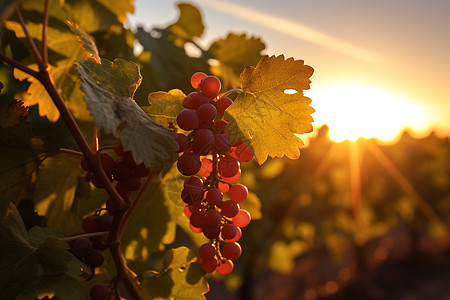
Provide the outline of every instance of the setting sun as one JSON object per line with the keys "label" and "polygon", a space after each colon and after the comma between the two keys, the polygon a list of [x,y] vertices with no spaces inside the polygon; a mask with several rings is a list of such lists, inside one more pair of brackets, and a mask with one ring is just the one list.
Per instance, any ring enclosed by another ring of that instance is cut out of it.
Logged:
{"label": "setting sun", "polygon": [[400,132],[406,129],[411,129],[419,132],[427,129],[430,122],[430,118],[426,108],[391,92],[371,86],[359,83],[338,83],[321,87],[304,92],[306,95],[312,98],[314,106],[317,112],[314,115],[315,125],[327,124],[330,128],[329,133],[331,139],[337,142],[345,140],[355,140],[360,137],[371,138],[375,138],[385,141],[390,141],[396,138]]}

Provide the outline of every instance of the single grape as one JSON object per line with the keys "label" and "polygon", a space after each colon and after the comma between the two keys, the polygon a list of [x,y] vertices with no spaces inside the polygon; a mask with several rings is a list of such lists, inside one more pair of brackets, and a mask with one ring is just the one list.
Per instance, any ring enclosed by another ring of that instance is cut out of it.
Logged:
{"label": "single grape", "polygon": [[179,158],[177,162],[177,167],[180,173],[186,176],[191,176],[195,174],[199,171],[201,166],[201,162],[199,156],[196,154],[189,152],[182,154]]}
{"label": "single grape", "polygon": [[233,102],[234,101],[227,97],[223,97],[218,100],[216,106],[217,104],[217,114],[221,115],[223,116],[225,111]]}
{"label": "single grape", "polygon": [[251,221],[251,217],[249,212],[243,209],[241,209],[237,214],[237,215],[232,218],[232,222],[235,226],[240,227],[242,228],[247,226],[250,222]]}
{"label": "single grape", "polygon": [[110,289],[108,285],[102,283],[98,283],[98,284],[93,285],[91,289],[90,290],[90,294],[91,300],[108,300],[109,298]]}
{"label": "single grape", "polygon": [[132,167],[122,158],[121,159],[117,159],[114,163],[114,167],[112,171],[112,173],[114,180],[119,181],[122,179],[127,178],[133,176],[135,172],[134,171]]}
{"label": "single grape", "polygon": [[248,190],[246,186],[242,184],[233,184],[235,185],[231,186],[228,192],[228,194],[231,200],[237,203],[240,203],[247,199],[248,194]]}
{"label": "single grape", "polygon": [[133,168],[137,165],[134,159],[133,155],[131,151],[123,151],[123,153],[122,157],[127,164],[131,167]]}
{"label": "single grape", "polygon": [[186,189],[186,188],[182,190],[181,195],[182,200],[187,204],[190,205],[197,203],[197,202],[202,200],[203,196],[203,190],[190,189]]}
{"label": "single grape", "polygon": [[205,224],[205,212],[203,211],[196,211],[198,212],[193,212],[191,216],[190,217],[190,222],[194,227],[198,228],[202,228]]}
{"label": "single grape", "polygon": [[207,96],[212,98],[216,97],[219,92],[221,88],[221,83],[219,79],[215,76],[208,76],[204,78],[203,79],[199,86],[201,93],[202,93]]}
{"label": "single grape", "polygon": [[211,130],[207,129],[200,129],[195,133],[193,141],[193,147],[194,153],[196,153],[200,155],[206,155],[211,150],[214,143],[214,135]]}
{"label": "single grape", "polygon": [[236,235],[233,238],[229,239],[224,239],[226,243],[227,242],[237,242],[242,236],[242,231],[240,227],[236,227],[237,231]]}
{"label": "single grape", "polygon": [[94,233],[99,231],[98,225],[97,220],[98,222],[98,217],[94,215],[92,215],[85,217],[82,221],[82,227],[85,232],[90,233]]}
{"label": "single grape", "polygon": [[223,256],[231,260],[235,260],[239,258],[240,257],[242,253],[242,249],[239,243],[235,242],[231,242],[233,243],[225,243],[222,247],[221,252]]}
{"label": "single grape", "polygon": [[216,259],[214,257],[213,259],[205,260],[204,259],[201,263],[202,267],[206,273],[210,273],[214,272],[217,268],[218,264]]}
{"label": "single grape", "polygon": [[215,205],[218,206],[222,202],[223,196],[222,192],[217,188],[213,188],[207,191],[206,198],[207,202],[211,205]]}
{"label": "single grape", "polygon": [[241,170],[239,169],[237,173],[232,177],[226,178],[228,177],[219,177],[220,179],[221,180],[225,182],[226,183],[233,184],[235,183],[240,179],[241,175]]}
{"label": "single grape", "polygon": [[204,236],[209,239],[217,239],[220,233],[220,227],[219,225],[213,226],[208,225],[204,225],[202,228]]}
{"label": "single grape", "polygon": [[235,202],[231,200],[226,201],[222,202],[221,209],[221,211],[222,215],[223,215],[230,218],[235,217],[239,211],[239,205]]}
{"label": "single grape", "polygon": [[183,185],[185,189],[203,190],[203,180],[198,177],[194,176],[190,176],[184,181],[184,185]]}
{"label": "single grape", "polygon": [[197,72],[192,75],[190,80],[191,86],[195,89],[199,88],[199,86],[201,82],[207,75],[205,73],[201,72]]}
{"label": "single grape", "polygon": [[197,114],[199,119],[201,122],[210,123],[214,120],[217,114],[217,112],[216,108],[213,104],[209,103],[205,103],[205,104],[200,105],[197,110]]}
{"label": "single grape", "polygon": [[194,129],[198,127],[199,123],[199,120],[197,114],[194,110],[190,109],[183,109],[177,116],[177,123],[180,128],[184,130],[189,131]]}
{"label": "single grape", "polygon": [[144,163],[140,163],[140,164],[134,167],[133,170],[135,174],[135,176],[140,177],[145,177],[149,175],[150,174],[150,170]]}
{"label": "single grape", "polygon": [[93,244],[91,240],[88,238],[79,238],[73,242],[71,249],[71,251],[77,258],[81,259],[85,257],[91,252],[93,248]]}
{"label": "single grape", "polygon": [[229,240],[234,238],[237,234],[238,231],[236,226],[230,223],[223,225],[221,231],[222,238],[225,240]]}
{"label": "single grape", "polygon": [[221,134],[215,134],[214,138],[214,142],[213,146],[215,151],[219,154],[223,154],[227,152],[230,148],[229,140],[228,139],[225,135]]}
{"label": "single grape", "polygon": [[205,225],[212,226],[216,226],[220,225],[220,224],[222,217],[221,213],[213,209],[209,210],[208,210],[205,215]]}
{"label": "single grape", "polygon": [[113,219],[114,218],[112,214],[104,214],[98,218],[98,223],[97,221],[99,231],[110,231],[112,227]]}
{"label": "single grape", "polygon": [[219,160],[218,164],[218,168],[219,174],[223,177],[227,177],[229,178],[235,176],[239,169],[239,165],[238,160],[230,156],[226,155]]}
{"label": "single grape", "polygon": [[227,259],[223,259],[225,260],[220,261],[218,266],[217,269],[218,272],[223,275],[227,275],[233,271],[234,265],[232,261]]}
{"label": "single grape", "polygon": [[216,249],[213,244],[209,243],[205,243],[199,247],[199,257],[204,260],[209,260],[214,258],[216,253]]}
{"label": "single grape", "polygon": [[199,171],[198,170],[198,175],[199,175],[206,178],[209,176],[212,171],[213,166],[212,161],[211,159],[206,158],[202,158],[201,163],[201,167]]}
{"label": "single grape", "polygon": [[185,151],[189,146],[190,143],[188,137],[185,135],[181,133],[177,133],[176,136],[176,140],[179,146],[177,153]]}
{"label": "single grape", "polygon": [[100,267],[104,262],[104,256],[102,252],[100,250],[96,249],[92,249],[92,250],[85,258],[85,263],[91,267],[94,268]]}

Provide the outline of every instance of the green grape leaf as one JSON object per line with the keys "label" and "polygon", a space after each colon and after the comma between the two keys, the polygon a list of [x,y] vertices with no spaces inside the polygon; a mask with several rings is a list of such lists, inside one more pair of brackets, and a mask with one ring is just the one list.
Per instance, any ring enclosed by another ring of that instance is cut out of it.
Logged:
{"label": "green grape leaf", "polygon": [[211,67],[212,72],[217,76],[221,78],[223,86],[235,88],[239,86],[239,76],[243,69],[248,66],[255,66],[262,57],[261,53],[265,48],[265,44],[258,38],[252,37],[248,37],[244,34],[238,35],[230,32],[226,38],[215,41],[210,47],[207,52],[220,63]]}
{"label": "green grape leaf", "polygon": [[179,3],[177,4],[180,14],[178,20],[173,24],[168,26],[166,29],[173,33],[179,41],[176,42],[177,45],[184,45],[184,43],[191,41],[196,37],[201,37],[204,30],[204,26],[202,22],[202,17],[200,12],[198,8],[188,3]]}
{"label": "green grape leaf", "polygon": [[[310,66],[305,65],[303,61],[290,58],[285,60],[284,55],[277,56],[264,56],[256,67],[248,67],[242,72],[240,79],[242,90],[232,105],[226,110],[224,118],[229,121],[226,131],[231,144],[235,144],[239,141],[243,142],[254,155],[259,164],[264,163],[268,157],[281,157],[285,155],[290,158],[298,158],[300,154],[299,148],[305,144],[296,134],[311,132],[313,119],[311,115],[315,110],[309,106],[311,100],[303,95],[303,90],[309,89],[310,80],[313,70]],[[288,92],[293,90],[297,91],[293,94]]]}
{"label": "green grape leaf", "polygon": [[101,63],[101,60],[99,56],[97,47],[91,36],[90,36],[82,29],[77,25],[70,21],[66,20],[65,22],[69,27],[72,31],[78,38],[81,43],[82,48],[84,49],[91,54],[91,58],[95,60],[97,63]]}
{"label": "green grape leaf", "polygon": [[[35,208],[40,215],[44,215],[48,218],[47,225],[50,228],[58,228],[69,234],[74,232],[80,228],[79,218],[74,208],[74,200],[79,177],[82,173],[80,166],[80,158],[71,154],[59,153],[51,157],[46,158],[43,162],[37,177],[33,192],[33,200],[35,204]],[[71,169],[71,173],[66,171]]]}
{"label": "green grape leaf", "polygon": [[182,91],[177,89],[173,89],[168,92],[163,92],[163,91],[151,93],[148,96],[148,101],[150,104],[150,106],[141,107],[147,114],[147,115],[160,124],[167,127],[171,123],[176,124],[176,118],[178,114],[183,108],[182,103],[186,95]]}
{"label": "green grape leaf", "polygon": [[197,258],[193,251],[185,247],[182,247],[174,249],[168,250],[163,259],[163,266],[161,271],[157,274],[153,272],[147,272],[140,288],[141,295],[145,299],[206,299],[204,294],[210,290],[207,283],[204,278],[205,274],[200,264],[196,262]]}
{"label": "green grape leaf", "polygon": [[107,133],[111,134],[120,139],[125,150],[131,150],[134,158],[138,164],[142,162],[154,171],[159,171],[163,168],[165,163],[173,160],[173,154],[178,147],[174,133],[151,119],[146,114],[133,100],[134,93],[141,81],[141,77],[138,66],[132,62],[128,62],[119,58],[113,62],[103,59],[100,65],[91,60],[78,61],[78,67],[82,80],[82,88],[86,95],[87,106],[94,118],[96,124],[101,127]]}
{"label": "green grape leaf", "polygon": [[23,107],[21,102],[14,101],[6,106],[0,108],[0,116],[5,117],[1,119],[0,124],[0,217],[4,216],[7,210],[10,201],[15,202],[23,197],[25,190],[29,188],[32,180],[33,175],[41,164],[42,156],[58,149],[58,146],[51,137],[47,138],[41,138],[33,137],[30,124],[26,122],[27,108]]}
{"label": "green grape leaf", "polygon": [[201,58],[189,57],[186,53],[184,48],[176,45],[167,35],[163,35],[159,38],[156,38],[142,28],[138,28],[136,34],[136,38],[143,47],[143,50],[151,53],[150,61],[158,76],[158,84],[163,90],[178,89],[185,91],[192,90],[189,80],[191,75],[198,71],[210,73],[208,64],[206,58]]}
{"label": "green grape leaf", "polygon": [[[89,275],[88,268],[67,251],[68,244],[58,239],[54,233],[44,228],[34,228],[27,234],[21,218],[14,205],[10,204],[8,214],[5,219],[0,219],[0,238],[2,242],[0,249],[0,292],[0,299],[16,299],[18,295],[22,299],[32,299],[43,294],[52,294],[58,292],[62,299],[83,299],[82,297],[74,298],[62,290],[61,283],[67,289],[74,291],[81,288],[79,280],[86,279]],[[74,295],[80,295],[79,291]]]}

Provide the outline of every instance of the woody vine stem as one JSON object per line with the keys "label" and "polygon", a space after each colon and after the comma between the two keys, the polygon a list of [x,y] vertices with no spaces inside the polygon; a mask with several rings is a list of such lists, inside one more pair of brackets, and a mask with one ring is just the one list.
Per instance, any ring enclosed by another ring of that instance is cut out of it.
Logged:
{"label": "woody vine stem", "polygon": [[[35,71],[11,58],[10,58],[0,52],[0,60],[24,72],[40,81],[47,91],[49,95],[59,111],[62,118],[72,135],[86,160],[88,167],[104,186],[112,200],[116,209],[115,209],[112,228],[108,234],[107,243],[115,264],[117,272],[116,281],[123,283],[131,297],[135,300],[141,299],[133,282],[132,276],[126,266],[120,248],[120,241],[123,230],[135,209],[129,210],[131,203],[120,196],[107,176],[103,168],[97,155],[97,149],[92,150],[72,115],[65,104],[53,80],[48,62],[47,49],[47,32],[49,0],[46,0],[44,6],[44,16],[42,32],[42,55],[39,51],[30,34],[20,11],[16,6],[16,13],[32,53],[38,64],[39,71]],[[154,176],[150,176],[131,207],[135,208],[139,202]]]}

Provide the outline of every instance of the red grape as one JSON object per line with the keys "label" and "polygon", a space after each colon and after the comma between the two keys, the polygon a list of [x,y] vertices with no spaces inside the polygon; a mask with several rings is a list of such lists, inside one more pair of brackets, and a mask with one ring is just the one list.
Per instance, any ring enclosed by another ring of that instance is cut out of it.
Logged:
{"label": "red grape", "polygon": [[98,227],[99,231],[110,231],[112,227],[113,219],[114,218],[112,214],[104,214],[98,218]]}
{"label": "red grape", "polygon": [[236,216],[232,218],[232,222],[235,226],[240,227],[245,227],[250,223],[251,219],[250,213],[247,211],[243,209],[240,209]]}
{"label": "red grape", "polygon": [[197,110],[202,104],[209,103],[211,99],[207,96],[201,93],[197,92],[192,92],[184,98],[183,102],[183,106],[190,109]]}
{"label": "red grape", "polygon": [[177,167],[180,173],[186,176],[191,176],[195,174],[199,171],[201,166],[201,162],[199,156],[196,154],[189,152],[187,152],[180,156],[177,162]]}
{"label": "red grape", "polygon": [[219,92],[221,88],[221,83],[219,79],[215,76],[208,76],[204,78],[203,79],[199,86],[201,93],[205,94],[207,96],[212,98],[216,97]]}
{"label": "red grape", "polygon": [[103,253],[99,250],[97,249],[93,249],[85,258],[85,263],[91,267],[94,268],[100,267],[103,263],[104,261],[104,257]]}
{"label": "red grape", "polygon": [[194,152],[200,155],[206,155],[211,150],[214,143],[214,135],[211,130],[207,129],[200,129],[195,133],[193,143],[193,148]]}
{"label": "red grape", "polygon": [[208,225],[204,225],[202,228],[204,236],[209,239],[217,239],[220,233],[220,227],[219,225],[213,226]]}
{"label": "red grape", "polygon": [[225,110],[233,103],[233,102],[234,101],[227,97],[221,97],[217,102],[217,114],[222,115],[224,115]]}
{"label": "red grape", "polygon": [[217,226],[219,225],[222,218],[222,214],[217,211],[212,209],[207,211],[204,218],[205,218],[205,225],[212,226]]}
{"label": "red grape", "polygon": [[209,123],[212,122],[215,118],[217,114],[217,112],[216,108],[213,104],[209,103],[205,103],[205,104],[200,105],[197,110],[197,114],[200,121],[203,122]]}
{"label": "red grape", "polygon": [[218,164],[218,168],[219,174],[223,177],[229,177],[227,178],[233,177],[237,173],[239,169],[239,165],[238,161],[234,158],[230,156],[226,155],[219,160]]}
{"label": "red grape", "polygon": [[199,257],[204,260],[209,260],[214,258],[216,253],[216,248],[210,243],[205,243],[199,247]]}
{"label": "red grape", "polygon": [[238,231],[236,226],[232,224],[224,224],[221,230],[222,237],[224,240],[228,240],[232,239],[236,236]]}
{"label": "red grape", "polygon": [[207,158],[203,158],[201,161],[201,167],[199,171],[198,170],[198,175],[202,176],[203,177],[208,177],[212,171],[212,160],[211,160]]}
{"label": "red grape", "polygon": [[225,242],[234,242],[238,241],[241,237],[242,236],[242,232],[241,228],[237,227],[236,226],[237,231],[236,235],[231,239],[225,239]]}
{"label": "red grape", "polygon": [[203,211],[196,211],[198,212],[193,212],[191,216],[190,217],[190,222],[193,226],[197,228],[201,228],[204,226],[205,222],[205,212]]}
{"label": "red grape", "polygon": [[122,158],[115,161],[114,166],[112,172],[114,179],[118,181],[122,179],[130,177],[134,175],[134,171],[132,167]]}
{"label": "red grape", "polygon": [[85,257],[91,252],[93,248],[93,244],[91,240],[88,238],[79,238],[73,242],[71,249],[71,251],[76,257],[81,259]]}
{"label": "red grape", "polygon": [[240,203],[247,199],[248,194],[248,190],[247,187],[241,184],[236,184],[232,186],[231,186],[228,192],[228,194],[231,200],[237,203]]}
{"label": "red grape", "polygon": [[188,137],[185,135],[181,133],[177,133],[176,140],[179,146],[177,153],[185,151],[189,146],[190,143]]}
{"label": "red grape", "polygon": [[220,261],[218,266],[217,269],[218,272],[223,275],[227,275],[233,271],[234,265],[232,261],[227,259],[226,259],[222,261]]}
{"label": "red grape", "polygon": [[221,213],[225,216],[231,218],[235,216],[236,216],[239,211],[239,207],[237,203],[233,201],[229,200],[228,201],[224,201],[221,206]]}
{"label": "red grape", "polygon": [[201,72],[197,72],[192,75],[190,80],[191,86],[195,89],[199,88],[199,86],[201,82],[207,75],[205,73]]}
{"label": "red grape", "polygon": [[242,249],[239,243],[235,242],[231,242],[233,243],[225,243],[222,247],[221,252],[223,256],[231,260],[235,260],[239,258],[240,257],[242,253]]}
{"label": "red grape", "polygon": [[216,205],[216,206],[220,205],[221,202],[223,198],[223,195],[221,191],[217,188],[213,188],[207,191],[206,198],[207,202],[211,205]]}
{"label": "red grape", "polygon": [[190,109],[183,109],[177,116],[177,123],[180,128],[187,131],[193,130],[199,126],[199,120],[197,114],[194,110]]}
{"label": "red grape", "polygon": [[214,272],[217,268],[218,264],[216,259],[214,257],[213,259],[205,260],[202,261],[201,264],[203,268],[206,273],[210,273]]}
{"label": "red grape", "polygon": [[90,233],[94,233],[99,231],[97,222],[98,218],[98,217],[94,215],[92,215],[85,217],[82,221],[82,227],[85,232]]}

